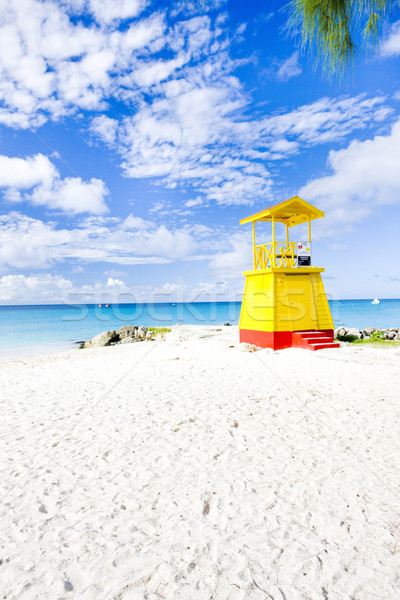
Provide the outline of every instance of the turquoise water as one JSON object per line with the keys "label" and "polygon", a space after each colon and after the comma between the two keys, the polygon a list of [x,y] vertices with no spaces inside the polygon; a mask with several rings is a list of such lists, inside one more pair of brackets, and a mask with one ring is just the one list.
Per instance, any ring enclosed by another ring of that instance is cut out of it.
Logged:
{"label": "turquoise water", "polygon": [[[75,342],[88,339],[105,330],[118,328],[125,324],[161,325],[173,325],[177,323],[192,324],[211,324],[216,325],[226,322],[237,324],[239,319],[241,302],[214,302],[208,303],[124,304],[99,307],[98,305],[82,305],[0,306],[0,329],[1,337],[0,356],[1,360],[70,349],[75,347]],[[379,305],[372,305],[370,300],[349,300],[329,301],[335,326],[343,324],[350,327],[364,328],[370,326],[383,328],[400,326],[400,299],[381,300]]]}

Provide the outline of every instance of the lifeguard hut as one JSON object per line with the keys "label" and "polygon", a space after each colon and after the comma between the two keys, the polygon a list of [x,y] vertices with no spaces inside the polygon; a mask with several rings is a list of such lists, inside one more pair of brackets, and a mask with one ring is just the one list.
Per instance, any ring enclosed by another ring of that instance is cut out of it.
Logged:
{"label": "lifeguard hut", "polygon": [[[246,280],[239,325],[240,341],[276,350],[291,347],[300,347],[312,350],[339,347],[339,343],[333,343],[334,327],[321,276],[325,269],[312,266],[311,237],[311,221],[325,216],[323,212],[297,196],[241,220],[241,224],[251,223],[253,234],[253,270],[244,273]],[[272,242],[256,244],[256,226],[258,222],[270,222],[272,226]],[[293,226],[308,224],[308,241],[289,241],[289,231]],[[286,230],[286,241],[277,241],[275,236],[276,224],[283,224]]]}

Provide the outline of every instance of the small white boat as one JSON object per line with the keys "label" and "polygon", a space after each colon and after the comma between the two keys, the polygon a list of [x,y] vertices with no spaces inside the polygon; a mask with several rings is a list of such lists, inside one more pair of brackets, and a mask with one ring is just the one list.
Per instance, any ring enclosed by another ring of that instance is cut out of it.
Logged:
{"label": "small white boat", "polygon": [[374,298],[374,300],[370,303],[374,305],[381,303],[379,302],[381,301],[377,298]]}

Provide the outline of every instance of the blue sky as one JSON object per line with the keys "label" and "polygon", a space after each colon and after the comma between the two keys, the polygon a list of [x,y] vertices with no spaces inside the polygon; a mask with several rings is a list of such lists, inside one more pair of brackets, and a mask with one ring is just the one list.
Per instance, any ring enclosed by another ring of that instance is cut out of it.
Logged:
{"label": "blue sky", "polygon": [[[326,268],[324,280],[327,293],[334,298],[400,297],[400,268],[397,261],[400,213],[400,21],[385,24],[379,56],[358,59],[355,70],[343,83],[327,82],[285,30],[286,15],[280,2],[151,3],[143,0],[18,0],[18,4],[0,0],[0,183],[1,205],[0,268],[0,303],[11,304],[72,302],[210,300],[240,299],[244,282],[242,272],[251,266],[251,228],[239,225],[239,220],[275,202],[298,195],[324,210],[327,217],[313,226],[313,263]],[[258,241],[269,241],[270,228],[259,231]],[[293,236],[301,239],[301,230]]]}

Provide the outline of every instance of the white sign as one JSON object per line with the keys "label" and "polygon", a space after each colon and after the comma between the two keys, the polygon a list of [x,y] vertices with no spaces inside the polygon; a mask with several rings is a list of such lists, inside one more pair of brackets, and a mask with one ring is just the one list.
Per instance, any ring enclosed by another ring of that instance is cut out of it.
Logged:
{"label": "white sign", "polygon": [[311,267],[311,242],[307,241],[308,242],[297,242],[297,267]]}
{"label": "white sign", "polygon": [[311,256],[311,242],[307,241],[308,242],[297,242],[297,247],[298,251],[297,252],[298,256],[300,255],[307,256]]}

